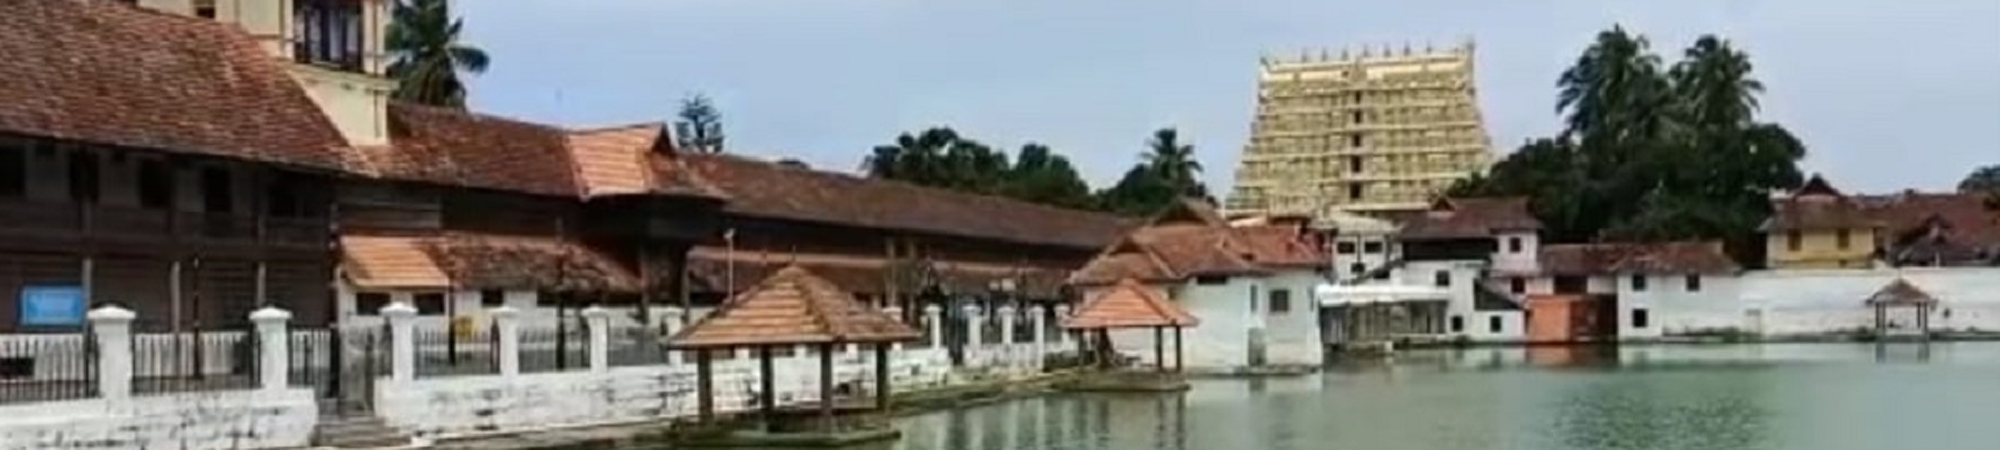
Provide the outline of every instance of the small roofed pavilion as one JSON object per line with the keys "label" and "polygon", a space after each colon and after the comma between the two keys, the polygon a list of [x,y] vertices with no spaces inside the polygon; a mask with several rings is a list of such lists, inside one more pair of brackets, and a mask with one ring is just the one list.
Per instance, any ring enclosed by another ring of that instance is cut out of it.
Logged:
{"label": "small roofed pavilion", "polygon": [[1177,304],[1161,297],[1160,293],[1131,278],[1123,278],[1115,286],[1088,300],[1063,322],[1064,328],[1075,331],[1096,331],[1098,352],[1110,349],[1108,330],[1126,328],[1150,328],[1154,330],[1155,358],[1156,367],[1163,372],[1167,371],[1164,346],[1164,330],[1172,328],[1174,336],[1174,359],[1172,371],[1177,372],[1182,369],[1183,361],[1182,328],[1197,326],[1201,321]]}
{"label": "small roofed pavilion", "polygon": [[759,360],[759,410],[769,431],[776,420],[776,392],[772,356],[774,347],[811,344],[819,348],[820,386],[819,415],[827,431],[833,430],[833,356],[837,347],[851,343],[872,344],[875,356],[876,409],[886,411],[890,402],[889,351],[891,344],[915,340],[922,336],[916,329],[859,301],[830,282],[798,266],[788,266],[776,272],[726,302],[709,315],[668,339],[668,347],[694,351],[697,365],[699,414],[704,423],[713,421],[715,412],[710,352],[741,347],[753,347]]}
{"label": "small roofed pavilion", "polygon": [[1899,277],[1865,299],[1865,304],[1874,309],[1874,328],[1877,336],[1884,336],[1888,329],[1888,308],[1910,308],[1915,310],[1917,329],[1921,336],[1928,338],[1930,331],[1929,317],[1940,301],[1904,278]]}

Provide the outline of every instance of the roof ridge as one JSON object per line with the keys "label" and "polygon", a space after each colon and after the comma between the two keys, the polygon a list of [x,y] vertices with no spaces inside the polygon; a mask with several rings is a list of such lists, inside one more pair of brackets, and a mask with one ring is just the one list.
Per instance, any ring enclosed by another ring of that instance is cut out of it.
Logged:
{"label": "roof ridge", "polygon": [[1033,202],[997,195],[968,192],[938,187],[926,186],[902,180],[879,178],[856,173],[808,168],[803,169],[781,165],[777,162],[742,153],[698,153],[699,157],[708,157],[732,159],[742,162],[782,169],[809,173],[819,176],[844,179],[857,182],[871,183],[898,188],[940,193],[946,195],[995,201],[1021,206],[1071,214],[1117,216],[1111,213],[1064,207]]}

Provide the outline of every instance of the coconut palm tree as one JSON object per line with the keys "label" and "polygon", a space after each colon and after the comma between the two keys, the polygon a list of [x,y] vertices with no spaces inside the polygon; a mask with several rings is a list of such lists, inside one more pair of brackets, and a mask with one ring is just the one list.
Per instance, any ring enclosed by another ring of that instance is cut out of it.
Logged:
{"label": "coconut palm tree", "polygon": [[389,28],[386,42],[391,61],[387,72],[399,82],[393,97],[401,100],[437,106],[464,108],[467,92],[460,78],[460,71],[474,74],[483,73],[491,62],[484,50],[459,42],[463,21],[450,15],[447,0],[397,0],[393,7],[393,20]]}
{"label": "coconut palm tree", "polygon": [[1704,35],[1685,51],[1684,58],[1674,66],[1670,74],[1676,93],[1675,97],[1683,105],[1685,118],[1692,125],[1706,128],[1715,127],[1740,127],[1749,124],[1758,108],[1757,96],[1765,90],[1763,84],[1751,76],[1752,67],[1748,55],[1732,47],[1729,42],[1711,35]]}
{"label": "coconut palm tree", "polygon": [[1148,151],[1141,154],[1142,163],[1157,177],[1173,188],[1178,194],[1187,196],[1206,197],[1207,191],[1197,178],[1203,169],[1199,161],[1195,159],[1193,146],[1178,142],[1178,129],[1169,127],[1157,130],[1148,144]]}

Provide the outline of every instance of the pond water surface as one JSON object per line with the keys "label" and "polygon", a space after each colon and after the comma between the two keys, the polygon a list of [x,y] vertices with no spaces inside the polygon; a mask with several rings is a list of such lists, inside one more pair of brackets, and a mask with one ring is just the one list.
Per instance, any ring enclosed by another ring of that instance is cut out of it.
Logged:
{"label": "pond water surface", "polygon": [[898,421],[905,438],[891,448],[902,450],[1094,450],[1513,449],[1536,450],[1589,449],[1755,449],[1784,450],[2000,449],[2000,343],[1941,343],[1933,344],[1801,344],[1629,347],[1610,351],[1562,348],[1484,349],[1404,353],[1390,362],[1344,364],[1314,376],[1261,380],[1197,380],[1189,393],[1172,395],[1056,395],[917,415]]}

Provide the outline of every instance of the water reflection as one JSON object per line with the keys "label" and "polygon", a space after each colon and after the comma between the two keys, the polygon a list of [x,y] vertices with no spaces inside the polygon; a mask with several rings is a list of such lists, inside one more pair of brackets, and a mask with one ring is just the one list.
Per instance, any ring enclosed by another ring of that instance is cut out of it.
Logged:
{"label": "water reflection", "polygon": [[1187,417],[1188,406],[1185,394],[1147,394],[1143,395],[1072,395],[1046,396],[935,413],[899,422],[905,437],[891,448],[898,450],[1188,450]]}

